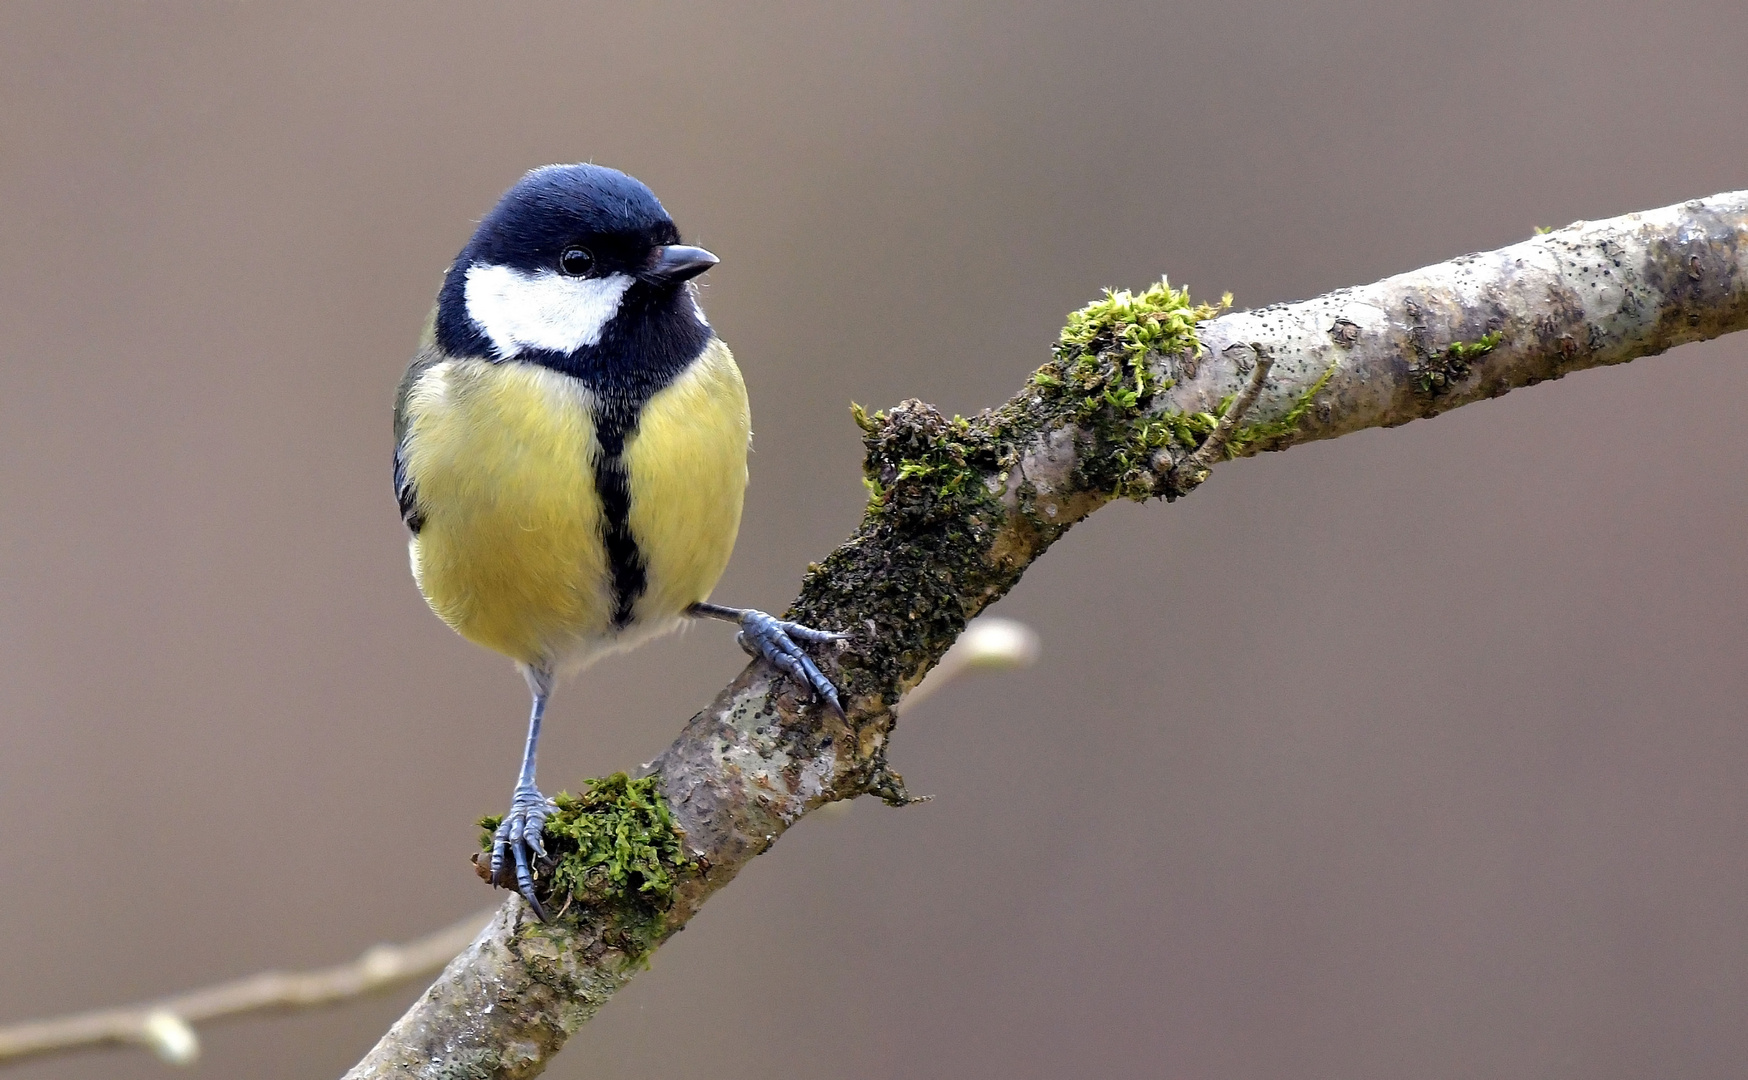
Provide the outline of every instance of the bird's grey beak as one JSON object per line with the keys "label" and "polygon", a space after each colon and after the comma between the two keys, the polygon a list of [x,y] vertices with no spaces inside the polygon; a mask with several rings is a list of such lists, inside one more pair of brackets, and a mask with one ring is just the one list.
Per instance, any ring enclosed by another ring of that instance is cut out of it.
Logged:
{"label": "bird's grey beak", "polygon": [[664,245],[655,249],[647,266],[640,276],[649,282],[660,285],[677,284],[698,276],[721,261],[714,254],[702,248],[682,245]]}

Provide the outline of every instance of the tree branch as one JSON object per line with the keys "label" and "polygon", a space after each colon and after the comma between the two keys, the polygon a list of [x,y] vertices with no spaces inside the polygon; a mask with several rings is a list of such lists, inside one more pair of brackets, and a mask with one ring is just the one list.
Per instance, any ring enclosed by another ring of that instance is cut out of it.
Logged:
{"label": "tree branch", "polygon": [[[1010,402],[970,420],[946,417],[914,400],[863,422],[873,500],[856,534],[809,572],[790,618],[854,635],[842,653],[825,661],[841,689],[847,716],[834,718],[761,664],[744,670],[651,766],[701,869],[684,877],[660,930],[665,938],[806,812],[832,801],[872,792],[895,804],[907,801],[902,781],[885,766],[894,706],[940,658],[970,617],[1006,593],[1030,564],[1073,524],[1116,497],[1177,496],[1170,477],[1231,414],[1224,454],[1242,456],[1421,418],[1582,369],[1613,364],[1748,327],[1748,191],[1566,229],[1309,301],[1225,315],[1199,325],[1200,345],[1164,354],[1155,349],[1167,312],[1088,329],[1076,348],[1066,344]],[[584,905],[553,925],[541,925],[515,896],[348,1077],[531,1077],[639,966],[605,910]],[[1258,358],[1272,358],[1247,413],[1235,408]]]}

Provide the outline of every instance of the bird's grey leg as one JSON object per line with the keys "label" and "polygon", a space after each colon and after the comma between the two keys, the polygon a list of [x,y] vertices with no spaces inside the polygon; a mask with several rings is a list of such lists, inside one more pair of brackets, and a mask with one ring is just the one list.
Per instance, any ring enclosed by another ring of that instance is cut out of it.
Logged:
{"label": "bird's grey leg", "polygon": [[736,641],[751,655],[765,659],[797,683],[808,688],[840,716],[844,714],[835,687],[797,643],[820,644],[846,640],[849,634],[817,630],[798,623],[781,620],[757,609],[741,609],[700,602],[688,607],[687,614],[696,618],[707,618],[736,623],[741,628]]}
{"label": "bird's grey leg", "polygon": [[535,892],[532,873],[534,861],[545,857],[542,831],[553,806],[538,789],[535,782],[537,751],[543,716],[552,685],[551,671],[524,665],[522,669],[531,691],[532,705],[525,752],[510,811],[495,830],[490,866],[492,882],[503,887],[511,886],[506,871],[513,860],[515,886],[544,923],[548,917]]}

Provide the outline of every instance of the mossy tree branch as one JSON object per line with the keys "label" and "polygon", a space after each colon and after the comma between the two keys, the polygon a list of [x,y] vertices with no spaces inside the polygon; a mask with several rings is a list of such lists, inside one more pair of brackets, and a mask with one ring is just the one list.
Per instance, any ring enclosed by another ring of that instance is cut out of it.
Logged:
{"label": "mossy tree branch", "polygon": [[532,1077],[664,939],[800,817],[827,802],[871,793],[897,804],[908,799],[902,781],[885,763],[895,704],[938,661],[971,617],[1009,591],[1027,567],[1076,522],[1116,498],[1178,497],[1188,485],[1173,477],[1204,443],[1249,384],[1259,356],[1270,359],[1241,423],[1227,423],[1225,456],[1243,456],[1423,418],[1514,389],[1748,328],[1748,190],[1565,229],[1305,302],[1219,315],[1161,284],[1141,295],[1111,294],[1073,316],[1055,355],[1012,400],[975,418],[949,418],[917,400],[858,421],[865,429],[870,506],[856,534],[810,571],[789,617],[854,635],[828,666],[841,689],[847,717],[832,717],[760,664],[744,670],[652,765],[692,859],[647,937],[629,944],[611,898],[573,906],[564,918],[543,926],[515,896],[348,1077]]}

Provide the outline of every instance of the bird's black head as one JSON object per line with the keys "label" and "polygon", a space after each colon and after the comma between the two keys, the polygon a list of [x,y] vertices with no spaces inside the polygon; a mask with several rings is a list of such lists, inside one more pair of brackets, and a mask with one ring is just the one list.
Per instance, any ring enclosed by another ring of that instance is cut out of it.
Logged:
{"label": "bird's black head", "polygon": [[704,249],[680,245],[678,230],[653,193],[639,181],[617,170],[590,164],[545,166],[525,175],[484,219],[448,271],[439,299],[436,331],[439,345],[450,355],[528,361],[567,372],[616,397],[654,379],[658,387],[698,354],[712,334],[688,282],[718,261]]}

